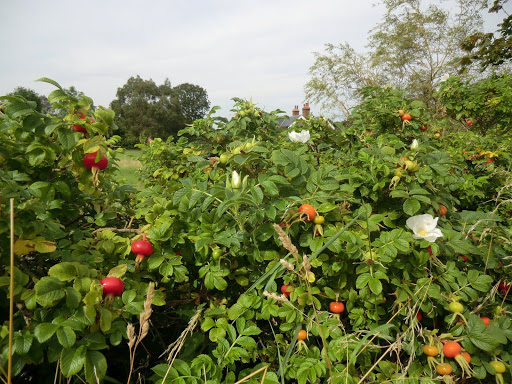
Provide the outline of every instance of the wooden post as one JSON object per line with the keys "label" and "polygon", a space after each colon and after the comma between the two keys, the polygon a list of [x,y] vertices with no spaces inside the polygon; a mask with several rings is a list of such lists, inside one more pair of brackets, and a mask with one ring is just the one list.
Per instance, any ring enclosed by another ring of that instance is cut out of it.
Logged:
{"label": "wooden post", "polygon": [[13,322],[14,300],[14,198],[11,198],[10,201],[10,265],[10,297],[9,320],[9,342],[8,375],[8,384],[12,384],[12,358],[13,336]]}

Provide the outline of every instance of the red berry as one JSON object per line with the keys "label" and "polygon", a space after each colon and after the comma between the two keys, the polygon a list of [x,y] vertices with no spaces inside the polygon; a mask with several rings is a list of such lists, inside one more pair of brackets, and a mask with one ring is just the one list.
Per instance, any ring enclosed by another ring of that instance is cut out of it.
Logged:
{"label": "red berry", "polygon": [[294,286],[290,285],[284,284],[286,285],[282,285],[281,290],[281,291],[284,295],[288,297],[290,296],[290,292],[293,287]]}
{"label": "red berry", "polygon": [[83,161],[84,166],[88,169],[91,169],[96,168],[100,170],[103,170],[107,168],[108,164],[108,160],[106,156],[104,154],[102,157],[97,163],[95,160],[97,155],[97,151],[93,153],[88,153],[84,156]]}
{"label": "red berry", "polygon": [[151,256],[153,252],[153,248],[152,244],[148,241],[144,240],[139,240],[134,242],[131,246],[131,251],[137,255],[139,258],[139,256],[146,257]]}
{"label": "red berry", "polygon": [[[73,127],[75,131],[83,133],[87,133],[87,131],[85,127],[81,125],[76,125],[76,123]],[[80,119],[85,119],[87,118],[83,115],[78,118]]]}
{"label": "red berry", "polygon": [[344,304],[341,302],[334,301],[330,303],[329,306],[330,311],[336,314],[339,314],[344,312],[345,308]]}
{"label": "red berry", "polygon": [[490,318],[486,317],[481,317],[481,320],[484,322],[485,326],[489,326],[490,324]]}
{"label": "red berry", "polygon": [[100,283],[103,287],[103,296],[112,297],[118,296],[122,294],[124,290],[124,284],[122,280],[116,277],[107,277],[101,280],[100,279]]}

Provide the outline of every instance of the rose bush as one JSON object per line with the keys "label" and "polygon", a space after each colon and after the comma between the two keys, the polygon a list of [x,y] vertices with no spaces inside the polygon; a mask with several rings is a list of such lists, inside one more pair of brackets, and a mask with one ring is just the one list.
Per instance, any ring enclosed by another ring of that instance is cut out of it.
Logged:
{"label": "rose bush", "polygon": [[[10,148],[20,145],[18,152],[0,153],[10,166],[1,175],[3,192],[17,184],[17,190],[2,197],[2,233],[8,233],[7,197],[18,196],[16,238],[30,248],[18,253],[16,271],[15,360],[19,378],[47,377],[52,383],[55,373],[92,382],[102,378],[123,381],[138,374],[155,383],[234,383],[256,372],[246,382],[284,383],[440,381],[436,368],[442,358],[423,354],[424,345],[436,345],[441,352],[443,341],[457,341],[471,356],[471,380],[491,380],[494,360],[510,366],[512,333],[508,292],[499,291],[500,282],[510,282],[511,220],[506,212],[512,208],[506,134],[488,140],[474,136],[474,152],[467,156],[467,144],[447,115],[440,120],[425,113],[422,103],[408,99],[398,90],[369,88],[361,91],[367,97],[346,123],[333,128],[322,118],[303,121],[300,129],[309,132],[307,143],[290,141],[289,132],[278,127],[281,111],[265,112],[249,101],[236,99],[231,120],[216,115],[217,109],[180,132],[177,141],[155,140],[139,147],[143,150],[141,176],[146,186],[140,191],[114,183],[110,166],[99,174],[99,187],[92,186],[92,174],[82,165],[83,154],[103,149],[110,161],[115,159],[115,138],[105,139],[106,127],[89,124],[87,139],[71,127],[79,121],[74,111],[93,104],[88,100],[75,100],[64,94],[53,100],[54,107],[69,112],[63,117],[37,115],[36,129],[23,121],[33,112],[30,106],[15,106],[23,100],[5,99],[0,132]],[[30,143],[41,141],[56,154],[41,157],[40,164],[48,173],[32,171],[25,154]],[[107,276],[122,278],[125,290],[110,303],[102,298],[100,280]],[[54,182],[49,169],[74,192],[55,209],[62,186],[49,195],[32,184]],[[153,246],[151,257],[141,258],[139,272],[130,245],[146,236]],[[7,269],[0,285],[8,292],[7,236],[2,242],[2,263]],[[308,221],[298,208],[306,204],[312,206],[318,220]],[[2,332],[2,365],[7,361],[6,322]],[[438,138],[435,130],[421,131],[421,124],[437,125],[446,124]],[[469,372],[443,356],[457,377]],[[74,139],[67,150],[61,145],[68,130]],[[343,303],[343,311],[331,312],[331,303]],[[405,110],[413,119],[401,121],[399,110]],[[463,307],[456,315],[449,307],[454,302]],[[440,204],[448,208],[446,216],[438,216]],[[93,111],[97,123],[105,110]],[[18,171],[25,175],[13,184]],[[480,317],[491,319],[487,327]],[[25,109],[27,117],[16,113]]]}

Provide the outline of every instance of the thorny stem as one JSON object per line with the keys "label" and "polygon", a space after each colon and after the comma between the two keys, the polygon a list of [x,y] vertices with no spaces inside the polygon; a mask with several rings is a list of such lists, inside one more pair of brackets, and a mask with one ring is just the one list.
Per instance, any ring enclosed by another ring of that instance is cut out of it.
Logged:
{"label": "thorny stem", "polygon": [[[202,193],[209,197],[213,197],[215,200],[216,201],[220,203],[222,203],[224,202],[220,199],[207,192],[196,189],[190,189],[193,191]],[[239,220],[238,215],[234,215],[233,213],[228,210],[227,213],[232,216],[239,226],[240,230],[244,228],[243,223]]]}
{"label": "thorny stem", "polygon": [[316,322],[319,328],[319,331],[323,346],[324,347],[325,355],[327,366],[329,370],[330,379],[331,381],[333,380],[332,369],[332,364],[329,358],[328,354],[328,350],[323,333],[322,327],[319,320],[317,310],[313,300],[313,298],[311,290],[311,286],[310,284],[307,276],[304,277],[307,287],[309,297],[312,304],[312,306],[315,316]]}

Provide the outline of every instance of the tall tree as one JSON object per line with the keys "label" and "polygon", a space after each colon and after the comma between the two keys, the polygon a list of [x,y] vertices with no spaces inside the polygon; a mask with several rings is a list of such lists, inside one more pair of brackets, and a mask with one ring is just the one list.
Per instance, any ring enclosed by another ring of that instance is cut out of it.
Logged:
{"label": "tall tree", "polygon": [[196,120],[204,117],[209,110],[210,104],[206,90],[199,86],[188,83],[184,83],[173,88],[173,92],[178,99],[186,123],[189,124]]}
{"label": "tall tree", "polygon": [[362,86],[371,85],[384,86],[389,84],[396,87],[406,88],[412,97],[419,98],[431,108],[435,110],[435,101],[432,97],[442,75],[455,72],[461,52],[460,44],[466,36],[482,29],[482,20],[479,13],[481,0],[454,0],[458,7],[444,7],[440,4],[426,4],[420,0],[383,0],[386,10],[381,22],[370,32],[367,53],[357,53],[349,44],[327,45],[325,53],[315,53],[315,62],[310,69],[311,80],[305,86],[307,97],[311,100],[321,103],[323,108],[334,109],[346,116],[351,107],[358,101],[358,91]]}
{"label": "tall tree", "polygon": [[[111,102],[110,108],[115,111],[120,135],[123,139],[123,145],[131,145],[145,140],[149,137],[159,137],[165,140],[170,136],[174,135],[195,119],[204,116],[203,108],[201,103],[194,104],[188,100],[195,100],[193,95],[200,93],[201,87],[189,84],[185,87],[172,87],[170,82],[167,78],[162,85],[158,85],[152,80],[144,80],[139,76],[129,78],[125,85],[117,90],[116,99]],[[203,89],[203,94],[207,105],[209,105],[206,93]],[[181,105],[184,103],[185,110]]]}
{"label": "tall tree", "polygon": [[487,33],[479,32],[467,37],[462,43],[462,48],[467,54],[461,59],[461,64],[464,69],[473,62],[479,63],[482,71],[490,67],[496,67],[512,61],[512,15],[507,12],[504,7],[508,0],[495,0],[489,8],[489,13],[503,13],[506,15],[503,20],[498,26],[498,30],[494,33]]}
{"label": "tall tree", "polygon": [[35,109],[39,112],[43,113],[47,113],[52,109],[46,96],[37,94],[38,93],[31,89],[19,86],[21,87],[15,88],[13,92],[9,93],[8,96],[19,96],[23,97],[26,101],[33,101],[37,104]]}

